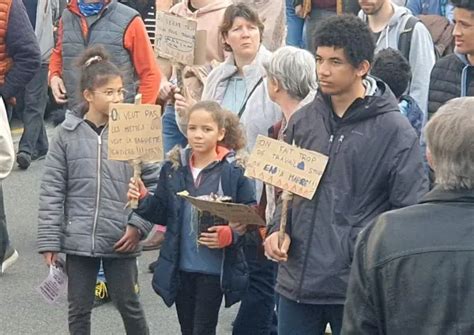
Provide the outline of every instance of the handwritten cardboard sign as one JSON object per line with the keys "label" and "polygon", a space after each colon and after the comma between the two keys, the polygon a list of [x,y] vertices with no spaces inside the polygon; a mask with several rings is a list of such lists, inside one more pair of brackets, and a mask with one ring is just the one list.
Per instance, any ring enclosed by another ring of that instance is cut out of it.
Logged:
{"label": "handwritten cardboard sign", "polygon": [[328,157],[319,153],[295,147],[283,142],[259,135],[257,138],[255,147],[251,154],[247,163],[245,176],[257,179],[308,199],[312,199],[317,188],[328,161]]}
{"label": "handwritten cardboard sign", "polygon": [[163,152],[161,114],[160,106],[156,105],[115,104],[111,104],[109,110],[109,128],[108,151],[108,158],[111,160],[120,160],[124,161],[137,159],[151,162],[163,160]]}
{"label": "handwritten cardboard sign", "polygon": [[259,216],[253,207],[242,204],[205,200],[190,196],[183,193],[178,193],[178,195],[184,198],[201,211],[207,211],[214,215],[230,222],[237,222],[244,223],[251,225],[265,226],[266,224],[264,220]]}
{"label": "handwritten cardboard sign", "polygon": [[157,10],[156,19],[155,44],[155,55],[170,60],[176,63],[187,65],[199,65],[205,63],[206,41],[206,31],[197,31],[197,21],[190,19],[181,17]]}

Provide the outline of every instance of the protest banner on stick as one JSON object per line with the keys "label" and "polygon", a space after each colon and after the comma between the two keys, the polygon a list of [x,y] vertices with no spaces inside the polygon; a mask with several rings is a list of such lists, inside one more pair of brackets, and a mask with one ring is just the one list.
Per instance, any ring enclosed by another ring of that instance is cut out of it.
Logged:
{"label": "protest banner on stick", "polygon": [[[136,104],[111,104],[109,108],[109,124],[108,159],[112,160],[129,161],[134,170],[134,179],[137,180],[141,177],[141,162],[155,162],[163,160],[163,152],[161,116],[161,109],[159,105],[141,105],[141,93],[135,99]],[[138,205],[138,200],[129,202],[130,207],[135,209]]]}

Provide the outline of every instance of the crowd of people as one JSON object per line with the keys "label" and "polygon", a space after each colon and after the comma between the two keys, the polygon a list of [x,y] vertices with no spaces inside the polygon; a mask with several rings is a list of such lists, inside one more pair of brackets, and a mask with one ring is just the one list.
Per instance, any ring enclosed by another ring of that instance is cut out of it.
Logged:
{"label": "crowd of people", "polygon": [[[70,334],[90,334],[92,308],[111,299],[120,312],[127,335],[150,333],[139,297],[137,259],[142,251],[160,249],[157,260],[148,266],[153,275],[152,287],[168,307],[175,306],[182,335],[215,334],[222,301],[226,307],[241,303],[232,326],[232,334],[325,334],[329,325],[331,334],[473,334],[474,268],[474,0],[363,0],[356,1],[316,0],[184,0],[180,1],[126,0],[2,0],[0,16],[0,77],[1,113],[21,112],[24,129],[16,154],[3,126],[0,130],[0,177],[5,178],[15,161],[21,170],[45,157],[40,193],[37,242],[47,266],[54,266],[63,253],[68,277],[69,328]],[[126,162],[107,160],[109,104],[132,101],[139,92],[143,103],[162,105],[163,162],[143,165],[140,178],[133,178],[133,168]],[[328,156],[328,162],[314,196],[310,200],[245,176],[246,160],[260,134]],[[154,56],[156,9],[197,21],[197,28],[207,32],[205,65],[182,66]],[[254,207],[267,225],[259,228],[243,222],[225,222],[207,212],[200,212],[179,195],[180,191],[196,197],[214,196]],[[8,235],[0,183],[0,260],[2,273],[20,257]],[[49,88],[55,103],[63,107],[55,115],[58,125],[48,141],[44,120]],[[131,200],[139,202],[136,210],[126,207]]]}

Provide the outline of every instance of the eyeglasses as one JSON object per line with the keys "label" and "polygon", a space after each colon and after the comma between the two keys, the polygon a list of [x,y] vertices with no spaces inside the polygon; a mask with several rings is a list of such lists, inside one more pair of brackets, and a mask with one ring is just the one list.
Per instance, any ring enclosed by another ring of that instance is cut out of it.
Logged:
{"label": "eyeglasses", "polygon": [[123,97],[127,95],[128,91],[124,89],[120,89],[116,91],[109,89],[104,92],[100,91],[93,91],[94,93],[101,94],[110,99],[111,99],[117,96],[119,97]]}

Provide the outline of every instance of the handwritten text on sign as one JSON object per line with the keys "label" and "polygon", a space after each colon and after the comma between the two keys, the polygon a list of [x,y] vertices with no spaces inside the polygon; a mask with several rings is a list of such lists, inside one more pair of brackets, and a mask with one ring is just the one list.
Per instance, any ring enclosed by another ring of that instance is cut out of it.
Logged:
{"label": "handwritten text on sign", "polygon": [[113,104],[109,107],[109,125],[108,158],[111,160],[128,160],[139,159],[142,161],[159,161],[163,159],[163,153],[161,117],[160,107],[156,105]]}
{"label": "handwritten text on sign", "polygon": [[328,161],[328,157],[319,153],[295,147],[282,142],[259,135],[257,138],[256,145],[249,158],[246,168],[246,176],[260,180],[264,182],[301,196],[308,199],[312,199],[317,188]]}
{"label": "handwritten text on sign", "polygon": [[173,60],[175,62],[190,65],[194,65],[194,57],[196,42],[196,34],[197,22],[189,19],[158,11],[156,19],[156,34],[155,51],[157,55],[164,58]]}
{"label": "handwritten text on sign", "polygon": [[252,225],[265,226],[265,221],[261,218],[253,207],[241,204],[222,202],[218,202],[200,199],[179,192],[178,195],[184,198],[194,205],[197,208],[202,211],[206,211],[212,214],[230,222],[240,222]]}

